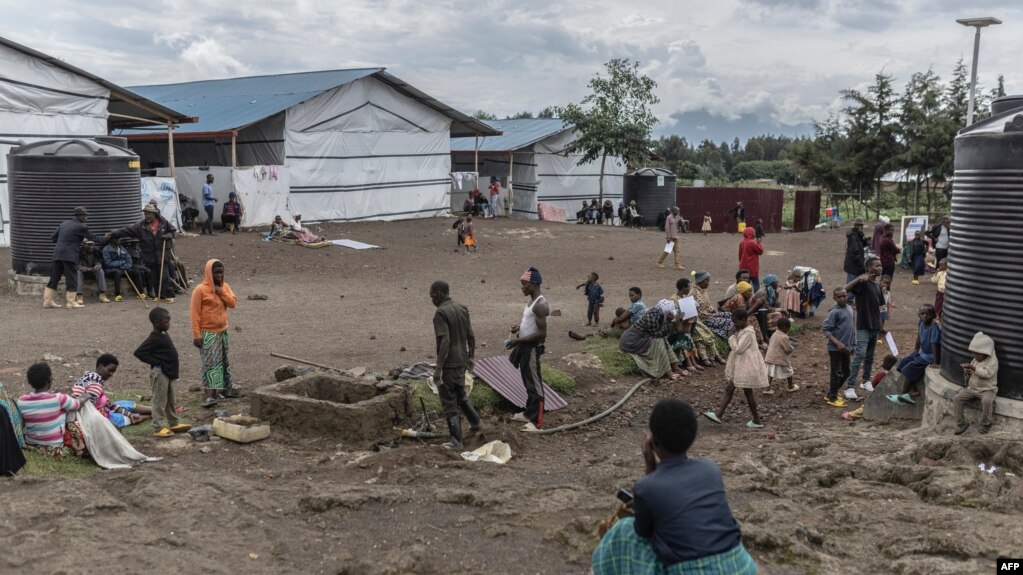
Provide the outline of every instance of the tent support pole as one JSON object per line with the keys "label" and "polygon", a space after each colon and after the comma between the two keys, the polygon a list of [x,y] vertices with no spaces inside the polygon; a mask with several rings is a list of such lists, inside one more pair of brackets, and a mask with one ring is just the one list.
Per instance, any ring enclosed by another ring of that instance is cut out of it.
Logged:
{"label": "tent support pole", "polygon": [[237,132],[232,132],[231,137],[231,164],[232,168],[237,168],[237,151],[236,147],[237,137]]}
{"label": "tent support pole", "polygon": [[479,136],[478,134],[475,135],[474,154],[474,162],[475,182],[475,188],[479,190],[479,165],[478,161],[479,157]]}
{"label": "tent support pole", "polygon": [[511,217],[513,213],[513,172],[514,156],[514,152],[509,152],[508,188],[509,208],[509,212],[508,216]]}
{"label": "tent support pole", "polygon": [[168,144],[168,164],[170,177],[175,177],[175,158],[174,151],[173,128],[173,122],[167,122]]}

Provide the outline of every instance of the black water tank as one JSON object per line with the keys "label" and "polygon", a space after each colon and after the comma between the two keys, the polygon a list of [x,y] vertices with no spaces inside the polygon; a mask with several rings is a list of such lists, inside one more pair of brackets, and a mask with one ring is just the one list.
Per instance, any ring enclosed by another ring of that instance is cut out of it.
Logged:
{"label": "black water tank", "polygon": [[1019,287],[1023,272],[1023,257],[1019,249],[1019,222],[1023,220],[1023,108],[1016,108],[994,116],[961,131],[955,140],[954,176],[952,194],[952,219],[948,273],[943,312],[942,376],[961,385],[965,384],[960,365],[973,359],[967,347],[977,331],[982,331],[994,339],[999,363],[999,396],[1023,400],[1023,309],[1020,305]]}
{"label": "black water tank", "polygon": [[12,266],[16,273],[46,275],[50,272],[54,245],[50,238],[61,222],[72,218],[74,207],[85,206],[90,214],[87,224],[95,235],[139,221],[141,217],[141,183],[138,156],[130,150],[89,139],[72,139],[37,142],[12,149],[7,157],[8,162],[11,233],[10,238]]}
{"label": "black water tank", "polygon": [[665,209],[676,205],[676,175],[668,170],[660,168],[643,168],[624,175],[623,201],[628,205],[634,199],[638,211],[644,218],[646,225],[651,226],[656,222],[659,214],[663,213]]}
{"label": "black water tank", "polygon": [[1008,96],[1004,96],[996,99],[991,103],[991,111],[992,115],[996,115],[1019,108],[1023,108],[1023,95],[1012,95]]}

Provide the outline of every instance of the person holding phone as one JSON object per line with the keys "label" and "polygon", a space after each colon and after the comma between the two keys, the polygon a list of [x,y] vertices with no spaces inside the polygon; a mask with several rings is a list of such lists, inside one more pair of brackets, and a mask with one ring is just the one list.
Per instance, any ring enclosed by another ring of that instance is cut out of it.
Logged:
{"label": "person holding phone", "polygon": [[884,297],[879,280],[882,270],[880,259],[872,256],[866,262],[866,273],[852,279],[845,287],[851,301],[856,297],[856,339],[855,354],[851,362],[845,395],[846,399],[856,399],[856,378],[862,367],[862,382],[869,383],[871,378],[876,345],[878,338],[886,332],[882,329],[880,308],[884,305]]}

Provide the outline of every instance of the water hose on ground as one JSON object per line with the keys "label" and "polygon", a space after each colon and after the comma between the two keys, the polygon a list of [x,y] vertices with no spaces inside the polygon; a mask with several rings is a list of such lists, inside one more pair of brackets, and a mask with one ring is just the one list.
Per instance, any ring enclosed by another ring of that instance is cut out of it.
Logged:
{"label": "water hose on ground", "polygon": [[650,377],[640,381],[631,388],[618,402],[608,409],[601,413],[582,421],[569,424],[553,428],[543,429],[532,431],[525,431],[525,433],[537,435],[546,435],[569,430],[589,424],[599,420],[614,412],[627,402],[636,391],[643,385],[651,381]]}

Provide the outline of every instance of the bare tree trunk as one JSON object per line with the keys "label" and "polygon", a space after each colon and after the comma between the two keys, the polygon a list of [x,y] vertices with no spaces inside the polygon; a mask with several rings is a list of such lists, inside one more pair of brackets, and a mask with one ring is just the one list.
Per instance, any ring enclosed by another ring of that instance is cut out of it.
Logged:
{"label": "bare tree trunk", "polygon": [[601,159],[600,173],[599,180],[599,205],[603,206],[604,179],[605,167],[606,160],[607,154],[603,153]]}
{"label": "bare tree trunk", "polygon": [[915,189],[914,214],[919,213],[920,201],[920,177],[918,173],[915,182],[916,186]]}
{"label": "bare tree trunk", "polygon": [[883,187],[880,180],[878,180],[875,185],[877,185],[876,201],[875,208],[875,220],[879,220],[880,218],[882,189]]}
{"label": "bare tree trunk", "polygon": [[924,181],[925,185],[925,189],[927,205],[927,210],[928,216],[931,212],[932,208],[932,192],[929,179]]}

